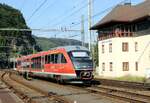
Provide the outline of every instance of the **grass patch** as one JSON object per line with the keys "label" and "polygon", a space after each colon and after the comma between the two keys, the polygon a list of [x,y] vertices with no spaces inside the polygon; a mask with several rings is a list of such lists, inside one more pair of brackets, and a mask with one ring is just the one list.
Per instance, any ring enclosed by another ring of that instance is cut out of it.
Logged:
{"label": "grass patch", "polygon": [[114,78],[114,80],[126,81],[135,82],[142,82],[142,83],[146,81],[146,78],[144,77],[132,76],[128,75],[126,76]]}

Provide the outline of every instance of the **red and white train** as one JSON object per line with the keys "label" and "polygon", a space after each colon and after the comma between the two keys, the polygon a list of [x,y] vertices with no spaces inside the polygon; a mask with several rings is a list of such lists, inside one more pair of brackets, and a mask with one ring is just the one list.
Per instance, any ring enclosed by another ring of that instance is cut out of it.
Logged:
{"label": "red and white train", "polygon": [[51,50],[46,51],[35,54],[30,55],[21,57],[22,58],[17,58],[17,69],[15,69],[21,73],[28,73],[34,75],[32,76],[37,76],[55,79],[56,80],[60,82],[79,83],[90,83],[93,78],[93,64],[92,59],[91,59],[89,50],[87,48],[80,46],[67,46],[63,47],[58,47]]}

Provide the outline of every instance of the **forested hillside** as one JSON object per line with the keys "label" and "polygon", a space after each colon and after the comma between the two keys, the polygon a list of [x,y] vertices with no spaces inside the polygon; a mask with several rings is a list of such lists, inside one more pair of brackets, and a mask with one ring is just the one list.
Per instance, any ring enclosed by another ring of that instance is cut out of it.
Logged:
{"label": "forested hillside", "polygon": [[42,49],[43,50],[50,50],[48,49],[60,46],[73,45],[81,45],[82,44],[81,41],[76,40],[72,39],[68,39],[58,38],[50,38],[38,37],[34,37],[37,43]]}
{"label": "forested hillside", "polygon": [[[0,68],[8,68],[6,67],[10,66],[10,58],[17,57],[21,55],[26,55],[32,53],[33,47],[34,46],[36,51],[40,51],[40,49],[37,45],[35,39],[32,37],[31,32],[32,31],[15,31],[13,30],[9,31],[4,30],[0,30],[0,63]],[[22,13],[18,10],[5,4],[0,4],[0,28],[13,28],[22,29],[26,29],[30,28],[26,25],[25,19],[23,17]]]}

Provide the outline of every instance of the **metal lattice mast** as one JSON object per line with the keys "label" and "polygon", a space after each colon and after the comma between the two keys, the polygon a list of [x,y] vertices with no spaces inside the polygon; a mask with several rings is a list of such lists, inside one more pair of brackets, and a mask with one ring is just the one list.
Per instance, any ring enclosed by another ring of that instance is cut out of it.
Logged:
{"label": "metal lattice mast", "polygon": [[84,29],[84,15],[82,15],[81,18],[81,38],[82,46],[84,46],[85,40],[85,36],[84,32],[85,34]]}
{"label": "metal lattice mast", "polygon": [[92,17],[92,4],[93,0],[88,0],[88,28],[89,42],[89,49],[91,52],[91,30],[90,30],[92,23],[92,19],[91,21]]}

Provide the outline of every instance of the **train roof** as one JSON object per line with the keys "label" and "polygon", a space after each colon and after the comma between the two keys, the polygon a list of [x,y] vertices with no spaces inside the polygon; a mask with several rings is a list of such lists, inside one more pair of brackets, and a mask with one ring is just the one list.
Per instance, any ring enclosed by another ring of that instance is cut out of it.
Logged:
{"label": "train roof", "polygon": [[61,49],[62,48],[66,50],[67,52],[77,50],[82,50],[89,51],[86,47],[82,46],[61,46],[59,47],[58,47],[50,49],[51,50]]}
{"label": "train roof", "polygon": [[31,54],[26,56],[22,56],[21,58],[16,58],[18,59],[25,58],[23,59],[28,58],[32,56],[33,57],[37,57],[39,55],[44,54],[52,50],[52,51],[55,50],[53,51],[60,49],[65,49],[66,52],[75,51],[73,50],[78,50],[89,51],[86,47],[80,46],[62,46],[54,48],[53,48],[47,51],[43,51],[35,54]]}

